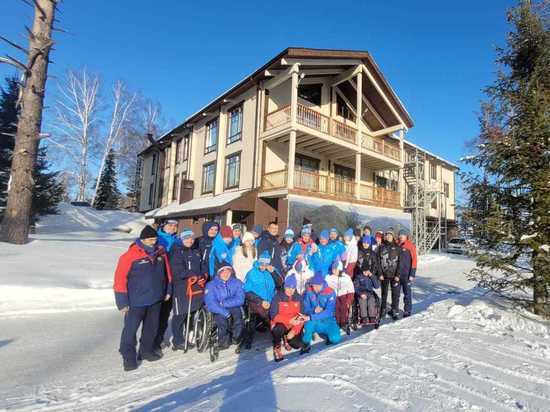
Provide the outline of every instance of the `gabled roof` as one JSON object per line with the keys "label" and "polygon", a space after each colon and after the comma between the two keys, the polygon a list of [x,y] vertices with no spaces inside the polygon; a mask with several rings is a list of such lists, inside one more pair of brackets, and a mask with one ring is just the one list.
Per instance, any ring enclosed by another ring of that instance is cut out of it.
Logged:
{"label": "gabled roof", "polygon": [[[242,93],[262,80],[266,79],[265,70],[276,68],[281,68],[281,59],[288,58],[347,59],[357,59],[362,61],[375,78],[405,123],[408,128],[415,126],[412,119],[402,103],[385,78],[369,52],[365,51],[347,50],[321,49],[294,47],[289,47],[281,52],[255,71],[227,90],[196,112],[191,115],[176,127],[159,138],[159,141],[173,133],[178,129],[189,125],[202,118],[202,113],[212,111],[224,103],[225,100]],[[147,153],[148,148],[139,154]]]}

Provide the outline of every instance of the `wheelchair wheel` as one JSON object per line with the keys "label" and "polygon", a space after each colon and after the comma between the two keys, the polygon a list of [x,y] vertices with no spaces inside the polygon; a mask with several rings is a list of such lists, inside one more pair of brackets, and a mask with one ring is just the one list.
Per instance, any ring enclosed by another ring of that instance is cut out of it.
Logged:
{"label": "wheelchair wheel", "polygon": [[218,359],[219,355],[219,348],[217,335],[217,331],[215,327],[213,327],[209,330],[208,334],[208,338],[207,340],[208,344],[210,361],[214,362]]}
{"label": "wheelchair wheel", "polygon": [[194,319],[194,338],[196,347],[198,352],[203,352],[208,345],[209,341],[209,332],[212,326],[212,321],[211,315],[203,308],[201,308],[195,312]]}
{"label": "wheelchair wheel", "polygon": [[350,310],[349,319],[349,323],[351,327],[351,329],[355,331],[358,330],[358,326],[359,320],[357,304],[356,300],[354,300],[351,305]]}

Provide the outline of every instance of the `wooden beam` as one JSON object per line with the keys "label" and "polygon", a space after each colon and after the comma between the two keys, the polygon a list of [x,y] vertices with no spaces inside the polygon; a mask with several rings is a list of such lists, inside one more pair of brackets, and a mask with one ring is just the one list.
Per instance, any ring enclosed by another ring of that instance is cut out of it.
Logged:
{"label": "wooden beam", "polygon": [[264,85],[265,89],[271,89],[291,78],[292,74],[299,71],[299,64],[295,64],[290,67],[277,76],[267,81]]}
{"label": "wooden beam", "polygon": [[362,70],[361,65],[356,66],[349,69],[337,76],[336,77],[331,85],[333,87],[337,86],[337,85],[354,77],[358,72]]}
{"label": "wooden beam", "polygon": [[[313,76],[334,75],[342,73],[345,69],[308,69],[307,70],[303,70],[299,71],[307,76]],[[272,69],[270,70],[265,70],[264,75],[268,77],[272,77],[277,76],[285,72],[285,70]]]}
{"label": "wooden beam", "polygon": [[355,66],[363,64],[360,59],[317,59],[305,58],[301,59],[287,58],[281,58],[281,65],[286,66],[291,66],[297,63],[302,65],[313,66],[330,66],[351,65]]}
{"label": "wooden beam", "polygon": [[357,112],[356,110],[351,103],[344,94],[339,88],[335,87],[335,90],[338,95],[342,98],[348,107],[355,115],[357,118]]}
{"label": "wooden beam", "polygon": [[[387,127],[387,125],[383,119],[371,103],[366,97],[363,93],[362,99],[363,97],[363,102],[367,107],[373,114],[377,120],[381,123],[383,127]],[[357,86],[354,81],[350,81],[351,86],[357,91]]]}
{"label": "wooden beam", "polygon": [[397,125],[379,130],[374,132],[371,132],[370,135],[375,137],[378,136],[384,135],[396,132],[404,129],[404,126],[400,124],[398,125]]}

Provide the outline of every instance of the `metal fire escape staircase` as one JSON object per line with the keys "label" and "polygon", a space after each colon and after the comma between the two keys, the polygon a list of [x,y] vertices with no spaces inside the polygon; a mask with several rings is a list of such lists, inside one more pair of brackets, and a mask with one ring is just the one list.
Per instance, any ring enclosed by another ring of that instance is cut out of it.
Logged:
{"label": "metal fire escape staircase", "polygon": [[[411,234],[412,240],[416,245],[418,254],[425,254],[434,248],[437,244],[440,250],[442,246],[446,245],[447,222],[446,215],[446,203],[445,198],[442,192],[432,187],[426,180],[426,175],[425,171],[426,159],[425,154],[417,149],[413,151],[407,151],[405,155],[405,162],[403,170],[403,176],[405,183],[405,210],[411,213]],[[431,207],[433,203],[437,203],[436,214],[429,219]]]}

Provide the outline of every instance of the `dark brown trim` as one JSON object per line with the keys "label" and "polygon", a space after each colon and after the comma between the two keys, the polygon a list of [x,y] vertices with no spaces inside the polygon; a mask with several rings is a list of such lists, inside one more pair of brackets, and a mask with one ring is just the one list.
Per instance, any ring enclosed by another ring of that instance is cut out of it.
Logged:
{"label": "dark brown trim", "polygon": [[[240,175],[242,163],[242,150],[240,150],[232,153],[224,157],[224,173],[223,182],[224,190],[228,190],[232,189],[239,188],[240,184]],[[227,160],[232,157],[236,157],[238,156],[239,158],[239,165],[238,176],[236,185],[230,186],[226,186],[227,182]]]}
{"label": "dark brown trim", "polygon": [[[218,150],[219,143],[220,129],[219,115],[205,123],[204,128],[205,128],[204,139],[204,155],[215,152]],[[209,132],[209,125],[210,125],[215,122],[217,123],[217,127],[216,144],[211,146],[207,147],[207,143]],[[206,150],[209,149],[211,150]]]}
{"label": "dark brown trim", "polygon": [[[216,161],[212,161],[202,165],[201,174],[201,195],[207,194],[214,193],[215,190],[217,173],[218,173]],[[212,165],[214,165],[214,174],[213,185],[212,190],[206,191],[204,191],[204,171],[206,167]]]}

